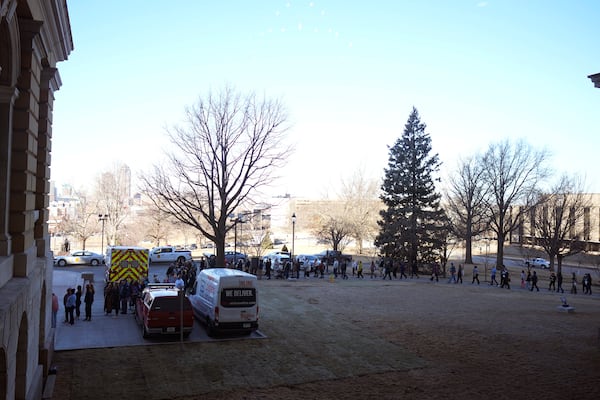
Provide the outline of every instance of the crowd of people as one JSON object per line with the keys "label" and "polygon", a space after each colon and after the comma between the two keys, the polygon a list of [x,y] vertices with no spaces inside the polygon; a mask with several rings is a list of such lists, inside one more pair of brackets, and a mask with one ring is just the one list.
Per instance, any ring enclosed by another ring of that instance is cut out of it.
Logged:
{"label": "crowd of people", "polygon": [[[163,279],[154,274],[152,280],[136,281],[131,282],[126,279],[116,282],[107,282],[104,288],[104,315],[126,314],[134,308],[138,297],[148,283],[170,283],[183,282],[185,292],[192,290],[196,279],[197,269],[201,270],[211,265],[203,258],[197,266],[191,261],[170,264]],[[278,269],[276,277],[285,278],[294,277],[299,278],[301,269],[305,278],[324,278],[327,274],[333,279],[349,279],[348,268],[354,278],[364,279],[364,267],[362,261],[335,260],[331,264],[322,259],[301,268],[300,263],[287,261],[282,268]],[[71,325],[81,318],[81,305],[84,304],[84,321],[91,321],[95,290],[94,285],[90,282],[85,285],[85,292],[80,284],[75,288],[68,288],[63,298],[64,314],[64,324]],[[379,278],[385,280],[419,278],[422,272],[415,268],[407,268],[406,263],[382,259],[378,262],[371,261],[366,272],[372,280]],[[249,260],[238,262],[234,268],[257,275],[259,269],[265,272],[265,279],[271,279],[274,272],[269,258],[265,262],[261,261],[253,267]],[[522,270],[520,276],[520,288],[531,291],[540,291],[537,271],[529,269]],[[502,265],[499,274],[501,280],[497,281],[498,271],[497,266],[491,268],[489,285],[509,289],[511,281],[509,269]],[[448,267],[447,283],[462,284],[466,273],[462,263],[456,267],[453,261]],[[548,279],[548,291],[564,293],[562,273],[551,272]],[[590,273],[585,273],[581,280],[583,294],[592,295],[592,278]],[[438,264],[431,264],[429,268],[431,281],[439,282],[442,272]],[[59,306],[57,296],[52,292],[52,327],[56,327],[56,323]],[[471,272],[471,284],[481,284],[478,266],[474,265]],[[578,290],[577,274],[572,272],[570,294],[577,294]]]}
{"label": "crowd of people", "polygon": [[196,267],[192,261],[188,261],[183,263],[174,263],[170,264],[164,276],[161,280],[155,273],[151,281],[147,279],[139,281],[132,281],[125,279],[118,282],[107,282],[104,291],[104,309],[105,315],[110,315],[113,311],[115,316],[130,312],[134,312],[137,301],[143,290],[149,283],[169,283],[176,284],[178,281],[183,282],[183,287],[186,292],[192,288],[196,279]]}
{"label": "crowd of people", "polygon": [[[95,289],[93,283],[87,283],[85,286],[85,293],[83,292],[81,284],[76,287],[78,288],[67,288],[66,292],[63,297],[64,315],[63,324],[74,325],[75,321],[80,319],[81,315],[81,307],[82,303],[85,304],[84,309],[85,314],[84,321],[91,321],[92,313],[92,305],[94,300]],[[59,309],[58,298],[55,293],[52,293],[52,327],[56,328],[57,316]]]}
{"label": "crowd of people", "polygon": [[[423,274],[423,269],[430,269],[429,281],[439,282],[441,274],[447,276],[447,283],[462,284],[466,271],[462,264],[458,264],[458,268],[452,261],[446,271],[442,272],[439,264],[433,264],[420,269],[413,267],[409,269],[405,263],[388,259],[381,259],[377,262],[372,260],[367,272],[371,279],[381,278],[384,280],[418,278]],[[318,261],[304,268],[304,277],[308,278],[312,276],[316,278],[322,278],[331,271],[331,275],[333,279],[341,278],[348,279],[347,269],[351,268],[352,276],[360,279],[364,278],[362,261],[356,261],[336,260],[330,265],[322,260]],[[511,272],[504,264],[499,270],[495,265],[491,267],[489,285],[501,288],[511,289]],[[526,271],[522,270],[520,276],[520,288],[532,291],[539,291],[538,283],[540,279],[536,271],[529,267]],[[563,282],[563,276],[561,272],[551,272],[548,278],[548,291],[564,293]],[[584,273],[581,281],[583,294],[592,294],[592,278],[590,273]],[[282,270],[281,277],[286,279],[297,271],[289,261]],[[471,273],[471,284],[481,284],[478,265],[473,265]],[[571,294],[577,294],[577,274],[573,272],[571,278]],[[265,268],[267,280],[271,278],[270,261]]]}

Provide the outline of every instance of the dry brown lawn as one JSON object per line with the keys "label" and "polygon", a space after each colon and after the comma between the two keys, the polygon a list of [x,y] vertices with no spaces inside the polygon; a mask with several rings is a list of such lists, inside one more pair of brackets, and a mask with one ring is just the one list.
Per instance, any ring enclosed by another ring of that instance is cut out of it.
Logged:
{"label": "dry brown lawn", "polygon": [[557,311],[561,296],[543,289],[538,293],[515,288],[508,290],[484,285],[433,283],[426,279],[395,281],[370,280],[368,276],[363,280],[334,281],[314,279],[294,281],[260,281],[261,329],[268,339],[223,341],[215,343],[174,343],[161,345],[58,352],[55,357],[58,374],[54,398],[67,400],[84,399],[337,399],[596,399],[600,399],[600,296],[567,295],[567,301],[577,309],[573,314]]}

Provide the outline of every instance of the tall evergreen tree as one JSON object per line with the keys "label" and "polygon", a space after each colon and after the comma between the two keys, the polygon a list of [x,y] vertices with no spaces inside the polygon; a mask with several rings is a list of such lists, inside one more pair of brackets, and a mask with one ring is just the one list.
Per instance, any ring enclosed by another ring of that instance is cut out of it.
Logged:
{"label": "tall evergreen tree", "polygon": [[380,212],[381,219],[378,223],[380,231],[375,241],[383,256],[400,259],[408,263],[410,268],[416,267],[420,264],[439,262],[448,225],[444,211],[440,206],[441,195],[436,191],[433,175],[439,171],[440,163],[437,154],[431,155],[431,138],[425,131],[426,125],[421,122],[417,109],[413,108],[405,127],[403,134],[389,150],[389,158],[382,187],[381,198],[386,208]]}

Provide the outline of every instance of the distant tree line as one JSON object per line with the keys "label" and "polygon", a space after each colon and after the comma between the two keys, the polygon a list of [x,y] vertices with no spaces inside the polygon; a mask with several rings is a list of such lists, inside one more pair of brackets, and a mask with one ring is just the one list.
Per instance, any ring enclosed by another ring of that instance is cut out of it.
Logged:
{"label": "distant tree line", "polygon": [[[497,241],[496,266],[502,266],[506,241],[528,221],[530,230],[553,263],[557,259],[559,268],[564,258],[583,250],[580,244],[586,230],[579,221],[590,205],[579,178],[565,175],[553,186],[549,184],[548,152],[534,148],[523,140],[515,141],[503,140],[490,144],[486,151],[461,159],[445,181],[440,176],[441,163],[437,154],[433,153],[431,138],[417,110],[413,108],[404,127],[403,133],[389,149],[389,158],[380,183],[366,178],[360,169],[347,181],[343,180],[336,201],[322,202],[305,217],[306,225],[320,241],[341,252],[351,242],[362,255],[364,243],[374,243],[380,256],[397,259],[416,266],[440,262],[444,267],[456,242],[465,244],[465,263],[472,263],[473,240],[483,237]],[[277,172],[285,163],[293,147],[286,143],[287,117],[284,107],[279,101],[240,93],[227,86],[223,91],[209,94],[187,110],[184,124],[174,126],[167,131],[171,144],[165,160],[141,177],[143,193],[152,205],[134,222],[130,220],[130,204],[119,168],[100,175],[94,195],[89,198],[82,193],[78,220],[64,221],[64,229],[84,242],[99,229],[98,215],[104,215],[106,245],[132,242],[132,236],[149,238],[158,245],[167,238],[173,227],[194,241],[207,240],[216,246],[217,265],[223,265],[226,240],[242,221],[232,217],[253,209],[262,189],[275,181]],[[247,235],[259,255],[263,247],[270,246],[269,232],[262,229]]]}

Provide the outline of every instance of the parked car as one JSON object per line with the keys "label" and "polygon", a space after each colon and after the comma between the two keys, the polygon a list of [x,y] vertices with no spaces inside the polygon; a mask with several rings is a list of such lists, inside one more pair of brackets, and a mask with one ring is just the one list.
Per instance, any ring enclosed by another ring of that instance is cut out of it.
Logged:
{"label": "parked car", "polygon": [[247,259],[247,255],[243,253],[234,251],[226,251],[225,254],[225,261],[227,264],[234,265],[238,263],[241,259],[244,263]]}
{"label": "parked car", "polygon": [[193,324],[193,312],[190,301],[187,296],[180,297],[179,291],[172,282],[165,284],[149,284],[142,292],[141,296],[137,298],[136,305],[135,318],[142,328],[142,332],[144,339],[154,334],[161,335],[168,335],[181,334],[182,322],[181,314],[183,311],[183,334],[186,338],[192,332]]}
{"label": "parked car", "polygon": [[525,264],[532,267],[537,268],[550,269],[550,262],[542,258],[534,258],[525,261]]}
{"label": "parked car", "polygon": [[54,263],[59,266],[63,267],[67,265],[87,265],[96,266],[104,263],[104,256],[93,252],[84,250],[75,251],[67,255],[63,255],[54,257]]}
{"label": "parked car", "polygon": [[303,255],[298,255],[296,258],[300,264],[300,268],[303,272],[307,267],[309,270],[321,259],[316,255],[311,255],[301,254]]}
{"label": "parked car", "polygon": [[271,268],[273,272],[277,272],[282,270],[286,262],[290,261],[290,253],[286,252],[273,252],[263,256],[263,265],[269,260],[271,261]]}
{"label": "parked car", "polygon": [[352,261],[352,256],[348,254],[344,254],[339,251],[331,250],[325,250],[315,255],[329,265],[333,265],[334,261],[337,260],[340,262],[346,261],[348,263]]}

